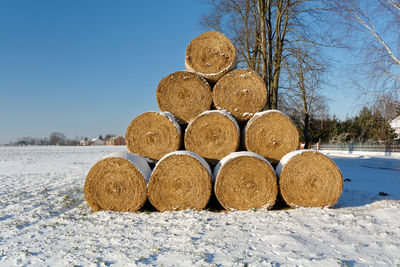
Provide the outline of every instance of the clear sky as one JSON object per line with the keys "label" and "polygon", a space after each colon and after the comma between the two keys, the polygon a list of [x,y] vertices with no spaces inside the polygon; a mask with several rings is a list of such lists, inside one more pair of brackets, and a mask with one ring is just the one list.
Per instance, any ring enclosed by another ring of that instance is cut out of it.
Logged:
{"label": "clear sky", "polygon": [[[143,112],[158,110],[155,95],[156,86],[163,77],[173,72],[184,69],[184,55],[186,47],[193,38],[206,30],[198,25],[199,18],[208,11],[209,7],[199,1],[192,0],[146,1],[120,0],[116,1],[96,0],[70,0],[66,1],[42,0],[0,0],[0,145],[24,136],[45,137],[56,131],[66,134],[69,139],[78,136],[96,137],[110,133],[123,136],[131,120]],[[331,99],[329,111],[343,118],[354,115],[354,98],[346,94],[346,89],[333,90],[327,87],[323,92]],[[338,76],[331,80],[341,80]]]}

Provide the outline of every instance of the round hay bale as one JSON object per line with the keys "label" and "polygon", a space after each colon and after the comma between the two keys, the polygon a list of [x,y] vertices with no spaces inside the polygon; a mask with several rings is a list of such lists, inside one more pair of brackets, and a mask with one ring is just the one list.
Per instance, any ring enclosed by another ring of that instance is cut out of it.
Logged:
{"label": "round hay bale", "polygon": [[278,189],[275,173],[273,168],[267,160],[258,154],[251,152],[234,152],[222,159],[216,166],[214,170],[213,177],[215,181],[214,189],[216,197],[222,206],[228,210],[246,210],[256,208],[264,208],[271,209],[276,200]]}
{"label": "round hay bale", "polygon": [[132,121],[126,131],[126,143],[128,150],[132,153],[154,160],[158,160],[166,154],[170,152],[178,150],[180,148],[182,139],[181,136],[181,130],[179,125],[172,114],[168,112],[147,112],[140,115],[133,120]]}
{"label": "round hay bale", "polygon": [[186,49],[185,58],[185,65],[187,70],[194,72],[202,76],[211,82],[214,83],[226,73],[236,67],[237,61],[236,48],[226,36],[219,32],[209,31],[198,36],[190,42]]}
{"label": "round hay bale", "polygon": [[205,208],[210,199],[212,187],[211,176],[211,171],[205,160],[195,153],[187,151],[175,151],[164,156],[157,164],[152,173],[148,186],[148,197],[151,204],[159,211],[169,211],[189,209],[193,209],[200,210]]}
{"label": "round hay bale", "polygon": [[84,186],[84,194],[87,202],[94,211],[102,210],[123,211],[137,211],[144,205],[147,198],[147,183],[150,177],[151,171],[145,159],[137,155],[134,155],[127,152],[117,152],[108,155],[97,162],[90,170],[86,178]]}
{"label": "round hay bale", "polygon": [[237,69],[230,72],[222,77],[216,84],[213,89],[212,95],[215,107],[218,109],[223,109],[228,111],[240,122],[246,121],[251,118],[253,114],[262,110],[266,104],[267,98],[267,91],[265,83],[261,76],[252,70]]}
{"label": "round hay bale", "polygon": [[270,110],[257,113],[249,120],[245,128],[244,135],[244,141],[246,150],[260,154],[273,164],[278,163],[281,158],[288,153],[297,149],[299,142],[299,135],[295,125],[293,123],[285,114],[277,110]]}
{"label": "round hay bale", "polygon": [[343,186],[343,178],[341,172],[334,162],[324,155],[318,152],[310,150],[299,150],[286,154],[281,160],[276,170],[276,174],[279,179],[279,186],[281,195],[287,204],[292,207],[331,207],[337,202],[342,192]]}
{"label": "round hay bale", "polygon": [[184,140],[186,150],[193,151],[211,163],[215,163],[227,155],[237,150],[240,142],[240,132],[238,124],[232,116],[225,111],[214,110],[203,112],[192,121],[191,121],[186,129]]}
{"label": "round hay bale", "polygon": [[163,78],[159,84],[156,91],[156,97],[158,105],[161,111],[168,111],[174,114],[175,117],[182,123],[187,123],[203,111],[209,110],[212,104],[211,87],[205,79],[195,73],[186,71],[178,71]]}

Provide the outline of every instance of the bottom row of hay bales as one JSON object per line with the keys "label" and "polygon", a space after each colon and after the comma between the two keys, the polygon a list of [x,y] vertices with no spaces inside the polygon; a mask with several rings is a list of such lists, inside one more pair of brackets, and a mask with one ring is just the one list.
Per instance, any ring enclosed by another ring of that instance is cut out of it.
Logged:
{"label": "bottom row of hay bales", "polygon": [[187,151],[177,151],[169,153],[160,159],[152,171],[144,158],[127,152],[119,152],[111,154],[103,158],[92,167],[87,176],[84,187],[85,198],[93,210],[136,211],[143,207],[147,199],[158,211],[169,211],[189,209],[200,210],[206,208],[214,191],[217,200],[225,210],[271,209],[275,204],[279,190],[284,201],[291,207],[331,207],[338,201],[343,187],[343,181],[342,174],[333,161],[326,156],[318,152],[309,150],[298,150],[287,154],[281,160],[275,170],[265,158],[253,152],[234,152],[223,158],[215,167],[213,173],[205,160],[195,153]]}

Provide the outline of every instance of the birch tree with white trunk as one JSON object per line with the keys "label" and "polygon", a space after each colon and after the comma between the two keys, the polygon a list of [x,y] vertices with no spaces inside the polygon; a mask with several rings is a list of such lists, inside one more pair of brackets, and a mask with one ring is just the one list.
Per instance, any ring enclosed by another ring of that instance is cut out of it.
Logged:
{"label": "birch tree with white trunk", "polygon": [[400,91],[400,0],[338,0],[334,1],[326,1],[326,5],[337,16],[334,24],[343,26],[346,34],[344,40],[363,58],[361,64],[360,68],[362,76],[368,83],[366,86],[363,82],[357,83],[363,88],[362,92],[375,97],[378,96],[382,97],[389,92],[393,92],[398,95]]}

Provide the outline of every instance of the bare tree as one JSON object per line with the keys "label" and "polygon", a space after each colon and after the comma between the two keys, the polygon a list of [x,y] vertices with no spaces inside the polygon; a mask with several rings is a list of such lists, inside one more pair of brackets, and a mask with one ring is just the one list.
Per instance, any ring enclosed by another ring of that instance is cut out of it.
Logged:
{"label": "bare tree", "polygon": [[323,60],[317,57],[318,54],[316,46],[309,46],[299,43],[298,42],[297,46],[290,49],[292,57],[291,58],[291,62],[286,62],[285,67],[288,74],[288,87],[283,91],[282,98],[284,110],[294,121],[301,130],[304,137],[305,145],[306,149],[310,143],[310,122],[312,118],[323,120],[327,112],[327,104],[324,97],[319,92],[320,87],[323,82],[323,76],[326,69],[326,64],[324,64]]}
{"label": "bare tree", "polygon": [[376,96],[375,100],[373,103],[372,108],[371,108],[373,112],[379,114],[383,117],[386,122],[390,122],[391,121],[395,118],[400,115],[400,102],[396,99],[398,99],[396,92],[386,92],[384,95],[380,96]]}
{"label": "bare tree", "polygon": [[52,132],[49,138],[50,140],[50,145],[64,145],[67,139],[65,135],[62,133],[58,132]]}
{"label": "bare tree", "polygon": [[336,20],[334,20],[336,26],[340,25],[343,26],[343,32],[347,34],[345,40],[348,44],[353,43],[353,49],[359,52],[363,59],[360,69],[362,70],[360,74],[368,84],[361,82],[355,82],[362,89],[362,93],[381,97],[388,93],[390,94],[394,92],[398,95],[400,91],[400,0],[378,0],[374,1],[364,0],[340,0],[332,1],[326,0],[325,3],[332,12],[337,15]]}
{"label": "bare tree", "polygon": [[201,23],[205,26],[225,33],[233,41],[237,48],[241,63],[261,74],[267,86],[268,95],[266,109],[278,109],[278,101],[279,86],[282,69],[285,58],[291,55],[287,48],[299,42],[319,43],[316,37],[316,32],[309,29],[310,27],[315,26],[314,22],[318,19],[317,13],[321,8],[316,0],[210,0],[209,3],[212,7],[212,12],[208,15],[202,18]]}

